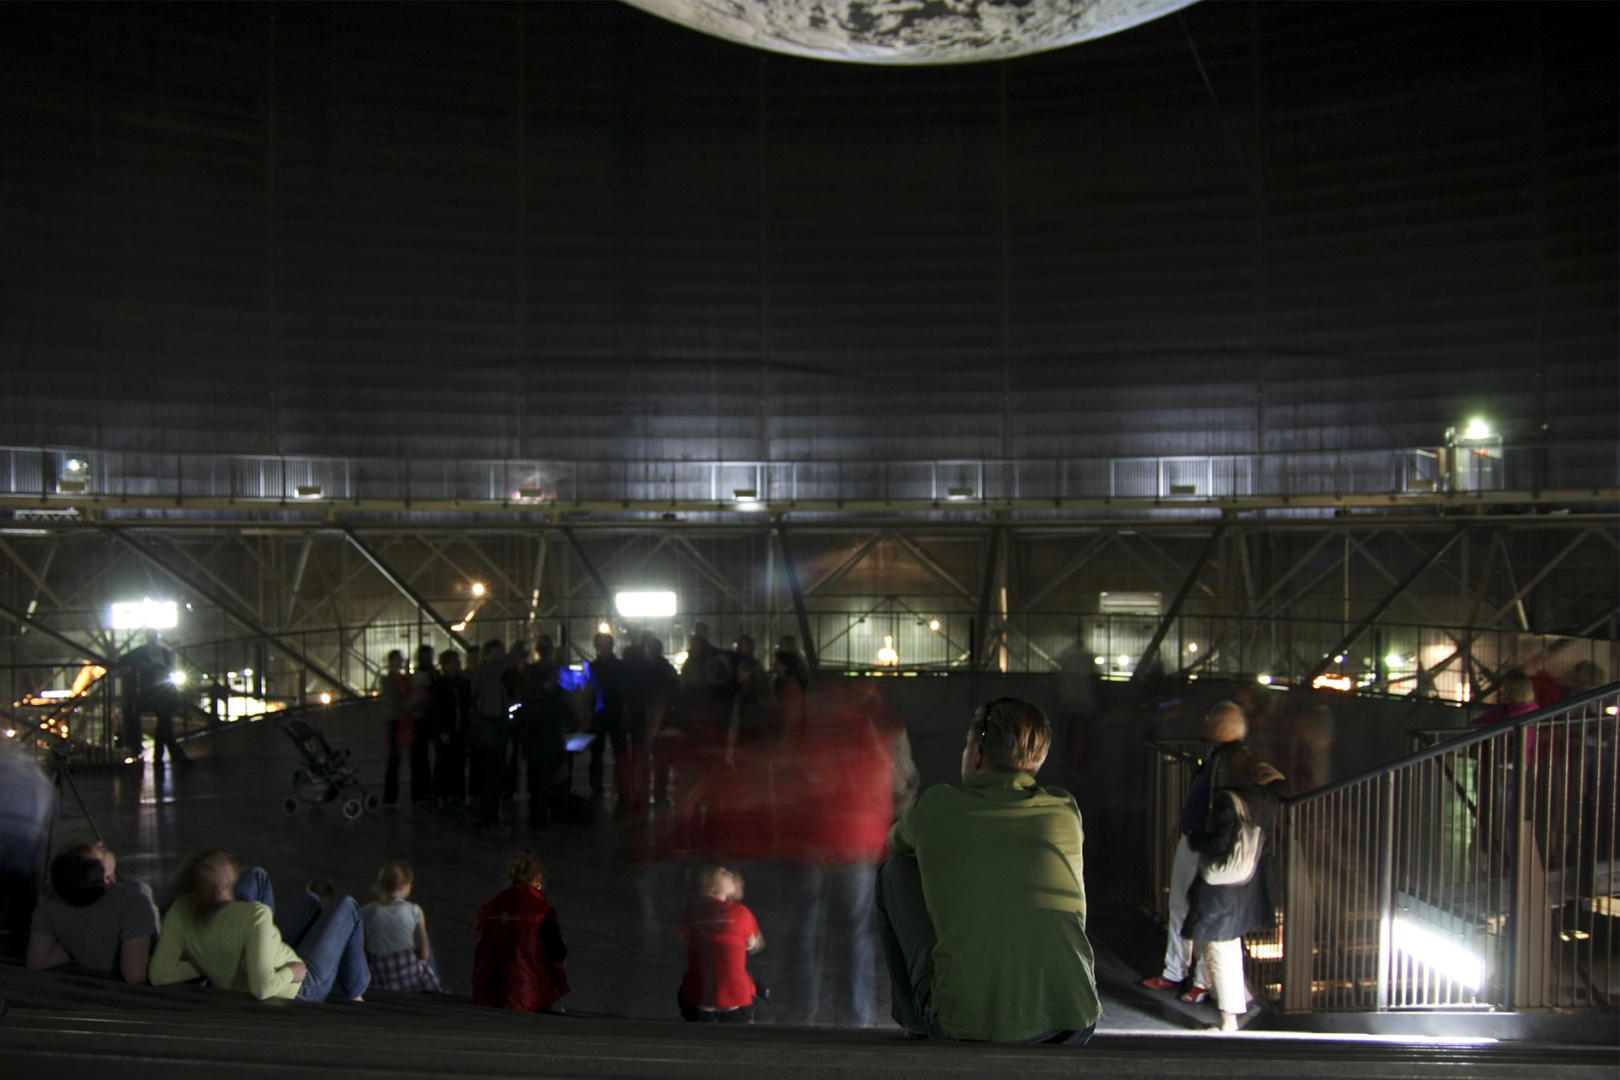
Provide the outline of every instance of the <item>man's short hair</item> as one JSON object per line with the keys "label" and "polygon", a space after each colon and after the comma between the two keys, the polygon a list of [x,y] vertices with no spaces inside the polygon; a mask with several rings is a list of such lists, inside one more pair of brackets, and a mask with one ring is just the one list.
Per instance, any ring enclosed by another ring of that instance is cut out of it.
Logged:
{"label": "man's short hair", "polygon": [[594,646],[599,652],[604,651],[610,653],[614,650],[615,638],[611,633],[603,632],[598,632],[593,639]]}
{"label": "man's short hair", "polygon": [[505,649],[504,642],[500,639],[492,639],[486,641],[482,647],[482,655],[487,658],[495,658],[505,653]]}
{"label": "man's short hair", "polygon": [[985,763],[993,770],[1034,773],[1042,766],[1049,752],[1051,740],[1051,725],[1045,713],[1033,703],[1014,697],[1003,696],[986,703],[976,711],[974,719],[979,745],[983,748]]}
{"label": "man's short hair", "polygon": [[63,850],[52,860],[49,870],[50,883],[57,896],[65,902],[76,907],[85,907],[97,902],[106,891],[104,862],[94,853],[94,844],[85,842],[74,844]]}
{"label": "man's short hair", "polygon": [[1242,708],[1233,701],[1223,700],[1211,707],[1205,717],[1205,729],[1212,741],[1221,744],[1243,740],[1247,734],[1247,721]]}

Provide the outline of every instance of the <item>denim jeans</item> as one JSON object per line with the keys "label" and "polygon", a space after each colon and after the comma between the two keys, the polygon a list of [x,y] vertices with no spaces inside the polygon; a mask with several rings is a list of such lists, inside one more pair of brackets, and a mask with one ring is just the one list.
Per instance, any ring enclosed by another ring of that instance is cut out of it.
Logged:
{"label": "denim jeans", "polygon": [[323,909],[317,895],[305,890],[278,911],[268,874],[260,867],[243,868],[233,891],[237,900],[263,903],[271,909],[284,942],[296,951],[308,970],[298,994],[298,1000],[323,1002],[336,985],[341,985],[346,997],[360,997],[370,985],[370,971],[365,959],[363,929],[357,903],[350,896],[336,897]]}

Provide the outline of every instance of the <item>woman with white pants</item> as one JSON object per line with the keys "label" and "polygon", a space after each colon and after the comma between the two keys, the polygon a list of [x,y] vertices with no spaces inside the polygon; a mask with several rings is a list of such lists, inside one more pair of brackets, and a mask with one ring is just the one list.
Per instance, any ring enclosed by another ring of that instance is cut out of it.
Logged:
{"label": "woman with white pants", "polygon": [[1242,937],[1249,932],[1276,928],[1275,892],[1264,853],[1275,825],[1283,785],[1281,773],[1260,760],[1248,747],[1237,744],[1219,749],[1212,764],[1210,811],[1204,828],[1186,835],[1188,846],[1200,856],[1199,873],[1189,892],[1189,911],[1181,935],[1194,942],[1198,958],[1206,965],[1222,1019],[1219,1031],[1238,1031],[1248,1011],[1249,996],[1243,974]]}

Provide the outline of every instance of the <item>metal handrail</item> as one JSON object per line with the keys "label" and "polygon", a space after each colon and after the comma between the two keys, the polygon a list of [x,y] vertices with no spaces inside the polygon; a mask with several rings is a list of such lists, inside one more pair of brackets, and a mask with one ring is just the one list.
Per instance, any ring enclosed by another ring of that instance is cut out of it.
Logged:
{"label": "metal handrail", "polygon": [[1486,742],[1502,734],[1527,727],[1620,693],[1620,680],[1524,715],[1485,727],[1474,729],[1466,737],[1452,740],[1411,754],[1353,776],[1284,800],[1287,804],[1296,805],[1325,799],[1337,793],[1386,775],[1392,775],[1406,768]]}

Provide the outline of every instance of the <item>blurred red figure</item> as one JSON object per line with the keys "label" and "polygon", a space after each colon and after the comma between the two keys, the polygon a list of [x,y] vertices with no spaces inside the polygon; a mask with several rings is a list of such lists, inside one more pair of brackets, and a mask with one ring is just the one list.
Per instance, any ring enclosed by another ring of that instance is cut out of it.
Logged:
{"label": "blurred red figure", "polygon": [[688,967],[677,997],[683,1019],[696,1022],[753,1023],[757,987],[747,969],[746,956],[760,951],[764,945],[763,935],[752,912],[740,902],[743,896],[743,881],[740,875],[726,867],[711,864],[699,871],[698,897],[681,922],[681,933],[688,952]]}

